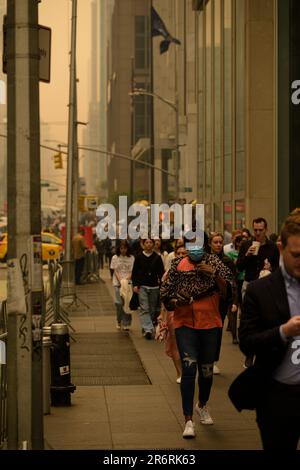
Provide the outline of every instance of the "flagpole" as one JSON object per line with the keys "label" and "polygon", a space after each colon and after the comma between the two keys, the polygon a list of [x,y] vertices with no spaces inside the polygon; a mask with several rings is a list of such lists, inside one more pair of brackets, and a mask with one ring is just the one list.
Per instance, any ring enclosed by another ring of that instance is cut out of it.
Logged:
{"label": "flagpole", "polygon": [[[131,57],[131,152],[134,146],[134,96],[133,92],[135,87],[135,83],[134,70],[135,70],[134,57]],[[134,202],[134,179],[135,165],[133,160],[131,160],[130,163],[130,191],[129,189],[130,202],[131,206]]]}

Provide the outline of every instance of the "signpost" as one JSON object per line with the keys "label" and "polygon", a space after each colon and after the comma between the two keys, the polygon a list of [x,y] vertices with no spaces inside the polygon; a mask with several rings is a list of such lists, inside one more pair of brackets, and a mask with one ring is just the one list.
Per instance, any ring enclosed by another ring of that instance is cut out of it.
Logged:
{"label": "signpost", "polygon": [[39,80],[48,83],[50,82],[51,60],[51,29],[45,26],[39,25],[39,50],[40,54],[39,71]]}
{"label": "signpost", "polygon": [[[51,48],[51,28],[42,25],[38,25],[39,31],[38,39],[39,41],[39,51],[40,55],[39,66],[39,81],[42,81],[48,83],[50,82]],[[2,60],[3,68],[3,73],[7,75],[7,17],[5,14],[4,18],[3,29],[3,62]]]}

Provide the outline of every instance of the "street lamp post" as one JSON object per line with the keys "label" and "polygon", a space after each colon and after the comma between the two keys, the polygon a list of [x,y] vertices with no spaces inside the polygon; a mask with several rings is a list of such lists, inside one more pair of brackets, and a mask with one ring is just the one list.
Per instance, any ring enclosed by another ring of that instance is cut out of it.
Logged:
{"label": "street lamp post", "polygon": [[154,92],[148,91],[142,88],[134,88],[132,92],[129,93],[130,96],[138,96],[142,95],[149,96],[156,98],[163,102],[173,109],[175,113],[175,157],[174,161],[175,185],[175,199],[178,203],[179,197],[179,113],[178,98],[178,94],[176,94],[175,103],[165,98]]}

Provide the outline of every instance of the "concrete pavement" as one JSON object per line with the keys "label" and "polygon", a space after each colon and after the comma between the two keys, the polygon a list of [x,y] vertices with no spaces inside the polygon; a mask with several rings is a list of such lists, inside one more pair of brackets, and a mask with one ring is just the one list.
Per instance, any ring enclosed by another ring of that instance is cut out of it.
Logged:
{"label": "concrete pavement", "polygon": [[[202,426],[194,416],[196,427],[196,438],[191,440],[182,439],[183,420],[179,385],[175,383],[176,375],[172,360],[164,353],[164,344],[146,340],[141,336],[137,312],[133,317],[133,323],[130,333],[117,331],[115,327],[115,317],[113,313],[113,292],[108,270],[101,271],[102,282],[79,287],[78,294],[88,305],[92,291],[99,296],[93,298],[93,309],[86,310],[82,304],[74,314],[70,313],[71,322],[77,333],[99,333],[111,335],[129,335],[135,349],[138,354],[149,380],[149,385],[106,385],[78,386],[72,397],[72,405],[68,407],[51,407],[51,414],[45,416],[45,441],[49,449],[87,450],[92,449],[118,450],[129,449],[227,450],[246,450],[261,449],[254,413],[245,411],[238,413],[232,405],[227,396],[228,387],[232,380],[242,369],[243,357],[237,345],[232,345],[230,333],[224,331],[221,358],[218,364],[222,374],[214,376],[214,382],[209,406],[214,420],[214,426]],[[106,310],[101,312],[101,297],[105,300]],[[72,344],[71,346],[71,372],[72,370]],[[111,295],[109,302],[107,295],[108,291]]]}

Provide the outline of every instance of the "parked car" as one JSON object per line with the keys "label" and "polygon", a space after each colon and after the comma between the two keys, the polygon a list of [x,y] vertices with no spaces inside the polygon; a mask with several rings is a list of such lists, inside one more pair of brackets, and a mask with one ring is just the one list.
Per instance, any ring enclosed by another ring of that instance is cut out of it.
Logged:
{"label": "parked car", "polygon": [[[50,260],[60,260],[62,256],[63,247],[62,246],[62,240],[54,234],[46,232],[42,232],[41,237],[42,235],[42,258],[43,262]],[[7,256],[7,233],[0,233],[0,262],[6,262]]]}

